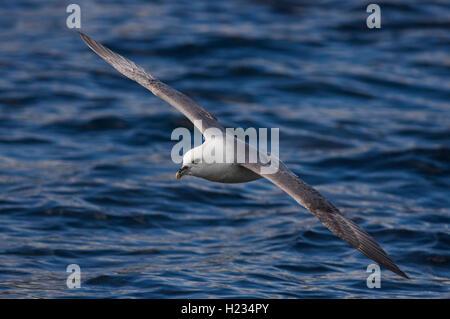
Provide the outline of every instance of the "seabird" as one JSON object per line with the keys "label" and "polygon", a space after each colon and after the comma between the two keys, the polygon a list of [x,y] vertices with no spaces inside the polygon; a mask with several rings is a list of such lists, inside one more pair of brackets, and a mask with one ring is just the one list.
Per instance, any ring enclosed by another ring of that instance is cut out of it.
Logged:
{"label": "seabird", "polygon": [[[265,178],[280,188],[319,219],[328,229],[351,246],[379,264],[393,272],[405,278],[409,278],[392,260],[373,238],[355,223],[342,215],[338,209],[315,189],[303,181],[290,170],[277,158],[270,156],[269,161],[278,161],[278,169],[274,172],[265,173],[264,168],[267,164],[267,158],[263,161],[252,162],[248,161],[227,163],[212,163],[205,158],[206,154],[202,151],[210,143],[226,143],[224,139],[208,139],[205,135],[205,143],[184,153],[182,166],[176,174],[177,180],[185,175],[190,175],[211,181],[225,183],[247,182],[261,178]],[[79,32],[82,39],[94,52],[125,76],[138,83],[149,90],[155,95],[170,104],[187,117],[203,135],[207,129],[214,129],[226,135],[226,130],[214,116],[190,98],[160,81],[135,63],[112,51],[83,33]],[[243,141],[234,139],[234,143],[246,143]],[[247,144],[244,144],[247,150],[252,147]],[[230,146],[223,144],[224,148]]]}

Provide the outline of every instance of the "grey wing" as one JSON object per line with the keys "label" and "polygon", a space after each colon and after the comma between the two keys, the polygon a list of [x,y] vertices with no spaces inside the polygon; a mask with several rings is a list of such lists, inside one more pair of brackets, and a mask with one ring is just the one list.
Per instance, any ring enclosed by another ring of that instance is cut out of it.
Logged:
{"label": "grey wing", "polygon": [[329,230],[374,261],[402,277],[409,278],[391,259],[387,254],[369,234],[360,228],[357,224],[343,216],[338,209],[334,206],[316,190],[300,179],[279,160],[279,169],[274,174],[261,174],[261,164],[253,164],[249,163],[241,164],[245,167],[264,177],[279,187],[297,201],[301,205],[306,208],[320,220]]}
{"label": "grey wing", "polygon": [[83,33],[78,32],[83,41],[98,55],[125,76],[137,82],[149,90],[155,95],[162,99],[174,107],[188,118],[202,133],[209,128],[217,128],[224,132],[223,127],[214,116],[187,96],[165,84],[147,72],[141,67],[137,65],[133,62],[114,52]]}

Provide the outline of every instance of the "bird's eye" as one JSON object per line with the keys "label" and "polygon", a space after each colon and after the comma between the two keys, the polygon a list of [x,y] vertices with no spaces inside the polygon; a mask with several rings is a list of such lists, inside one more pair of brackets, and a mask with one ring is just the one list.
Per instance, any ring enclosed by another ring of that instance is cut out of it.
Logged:
{"label": "bird's eye", "polygon": [[200,160],[198,159],[193,159],[191,162],[191,164],[198,164]]}

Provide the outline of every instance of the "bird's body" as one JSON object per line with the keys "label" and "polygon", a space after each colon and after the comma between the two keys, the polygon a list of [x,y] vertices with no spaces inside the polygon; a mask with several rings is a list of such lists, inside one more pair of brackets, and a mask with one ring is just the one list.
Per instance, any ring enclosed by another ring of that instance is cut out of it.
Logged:
{"label": "bird's body", "polygon": [[[177,174],[177,178],[180,178],[184,175],[190,175],[208,180],[208,181],[224,183],[243,183],[253,181],[262,178],[259,174],[257,174],[234,161],[230,163],[224,161],[221,163],[215,162],[214,160],[208,151],[208,145],[209,141],[207,141],[199,146],[188,151],[183,157],[183,166]],[[224,140],[221,139],[215,142],[220,144],[216,148],[226,149]],[[182,171],[184,167],[186,171]]]}
{"label": "bird's body", "polygon": [[191,175],[197,177],[202,178],[209,181],[223,183],[244,183],[263,178],[261,176],[246,168],[238,164],[221,163],[209,164],[200,164],[197,171],[195,170],[190,170],[193,172],[185,175]]}
{"label": "bird's body", "polygon": [[[249,160],[247,151],[243,161],[238,161],[235,153],[230,160],[219,161],[211,154],[211,145],[228,153],[237,144],[245,146],[246,151],[252,150],[251,146],[244,142],[235,138],[226,140],[227,132],[214,116],[188,97],[163,83],[145,71],[142,67],[112,51],[84,34],[80,33],[81,39],[96,53],[121,73],[145,87],[153,93],[170,104],[186,116],[202,133],[205,137],[205,143],[187,152],[183,157],[183,164],[176,176],[178,180],[184,175],[196,176],[213,182],[230,183],[239,183],[252,181],[261,178],[267,179],[291,196],[294,200],[313,214],[332,232],[368,257],[395,273],[403,277],[409,278],[391,259],[373,238],[352,221],[341,214],[337,208],[316,190],[303,181],[274,156],[258,152],[256,161]],[[216,138],[208,137],[206,133],[209,128],[218,132]],[[267,170],[269,164],[272,169],[272,164],[276,164],[276,170]]]}

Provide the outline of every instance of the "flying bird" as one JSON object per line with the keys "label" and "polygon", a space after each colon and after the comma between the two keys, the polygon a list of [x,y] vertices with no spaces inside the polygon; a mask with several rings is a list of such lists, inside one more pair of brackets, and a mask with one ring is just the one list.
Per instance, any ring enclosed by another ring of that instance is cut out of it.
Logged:
{"label": "flying bird", "polygon": [[[254,162],[247,160],[238,163],[235,156],[232,162],[218,163],[212,162],[208,157],[209,152],[202,152],[205,148],[215,143],[222,143],[224,148],[230,147],[224,138],[208,138],[205,134],[207,129],[213,129],[220,132],[226,137],[226,130],[213,115],[187,96],[160,81],[133,62],[107,48],[83,33],[79,32],[82,39],[93,51],[118,71],[130,79],[135,81],[149,90],[155,95],[170,104],[187,117],[205,137],[205,143],[190,150],[184,154],[182,166],[176,174],[177,180],[186,174],[215,182],[228,183],[248,182],[261,178],[265,178],[277,186],[289,195],[297,202],[318,218],[328,229],[351,246],[382,266],[405,278],[409,278],[392,260],[388,255],[372,237],[355,223],[342,215],[336,207],[315,189],[303,181],[290,170],[277,158],[273,156]],[[271,161],[276,161],[278,169],[274,172],[265,170]],[[234,143],[244,143],[247,151],[252,148],[244,141],[234,139]]]}

